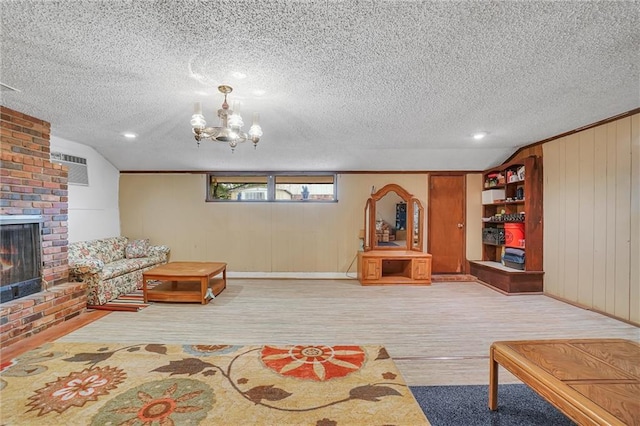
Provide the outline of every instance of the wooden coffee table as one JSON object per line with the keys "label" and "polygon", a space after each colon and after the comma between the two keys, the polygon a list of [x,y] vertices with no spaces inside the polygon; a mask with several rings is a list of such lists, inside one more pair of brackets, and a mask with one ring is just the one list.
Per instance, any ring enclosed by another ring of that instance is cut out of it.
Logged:
{"label": "wooden coffee table", "polygon": [[620,339],[570,339],[560,340],[506,341],[493,343],[490,350],[490,375],[489,406],[491,410],[497,410],[498,365],[501,365],[534,390],[568,417],[581,425],[640,425],[640,346],[638,342]]}
{"label": "wooden coffee table", "polygon": [[[144,302],[151,301],[184,302],[199,302],[204,305],[212,298],[216,296],[226,288],[226,263],[214,262],[170,262],[143,272],[143,284]],[[152,280],[163,281],[153,288],[148,288],[147,282]],[[219,274],[223,276],[216,278]]]}

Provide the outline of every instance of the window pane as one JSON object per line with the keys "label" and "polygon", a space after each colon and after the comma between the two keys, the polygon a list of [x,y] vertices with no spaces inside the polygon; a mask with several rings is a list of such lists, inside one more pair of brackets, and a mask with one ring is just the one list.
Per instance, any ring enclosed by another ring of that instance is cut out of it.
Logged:
{"label": "window pane", "polygon": [[304,200],[327,201],[335,201],[334,182],[334,175],[328,175],[316,176],[312,175],[290,176],[279,176],[275,175],[275,196],[276,200]]}
{"label": "window pane", "polygon": [[267,200],[267,176],[218,176],[212,175],[210,179],[208,198],[210,200],[233,200],[238,201],[263,200]]}

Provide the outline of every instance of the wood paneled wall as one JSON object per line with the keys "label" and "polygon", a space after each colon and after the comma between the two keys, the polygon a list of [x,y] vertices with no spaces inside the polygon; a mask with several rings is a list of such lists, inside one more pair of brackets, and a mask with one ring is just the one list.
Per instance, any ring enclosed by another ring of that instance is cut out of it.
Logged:
{"label": "wood paneled wall", "polygon": [[640,261],[639,201],[640,187],[640,114],[636,114],[543,144],[544,178],[544,250],[545,292],[572,302],[640,325],[640,277],[638,265]]}
{"label": "wood paneled wall", "polygon": [[150,174],[122,173],[120,179],[120,208],[121,234],[133,238],[150,238],[153,243],[162,243],[171,247],[170,260],[219,261],[227,262],[231,272],[344,272],[348,270],[355,275],[355,258],[359,245],[359,231],[364,228],[364,207],[374,185],[378,189],[389,183],[399,184],[427,206],[427,175],[423,173],[413,174],[352,174],[338,175],[338,203],[205,203],[205,174]]}
{"label": "wood paneled wall", "polygon": [[483,175],[478,173],[466,174],[466,260],[482,260],[482,223],[480,219],[483,215],[482,200],[481,192],[483,187]]}

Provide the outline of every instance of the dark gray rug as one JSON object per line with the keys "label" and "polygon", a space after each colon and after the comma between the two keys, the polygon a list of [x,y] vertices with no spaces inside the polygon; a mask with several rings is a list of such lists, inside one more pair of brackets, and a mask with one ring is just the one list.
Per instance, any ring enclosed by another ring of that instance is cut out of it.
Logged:
{"label": "dark gray rug", "polygon": [[556,426],[573,425],[575,424],[524,384],[508,384],[498,386],[498,410],[494,412],[488,409],[488,386],[479,385],[463,386],[411,386],[410,388],[426,416],[433,426],[471,426],[480,425],[503,426],[518,426],[525,425]]}

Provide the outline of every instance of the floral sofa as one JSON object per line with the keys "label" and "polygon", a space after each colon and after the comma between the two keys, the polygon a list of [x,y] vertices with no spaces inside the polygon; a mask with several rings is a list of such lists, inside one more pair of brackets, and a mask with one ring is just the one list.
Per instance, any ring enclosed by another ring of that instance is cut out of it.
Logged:
{"label": "floral sofa", "polygon": [[68,259],[70,270],[70,280],[81,281],[87,284],[88,305],[102,305],[113,299],[142,287],[142,272],[168,261],[169,247],[161,245],[151,245],[147,239],[130,240],[123,236],[70,243],[68,251]]}

